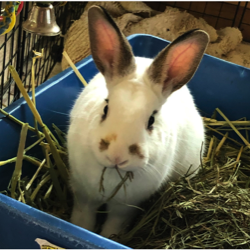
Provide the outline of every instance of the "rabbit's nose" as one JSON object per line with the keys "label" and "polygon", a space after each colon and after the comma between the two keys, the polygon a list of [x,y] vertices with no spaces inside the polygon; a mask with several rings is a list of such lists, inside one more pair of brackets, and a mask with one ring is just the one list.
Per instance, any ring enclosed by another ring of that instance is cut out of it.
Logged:
{"label": "rabbit's nose", "polygon": [[107,159],[112,163],[117,166],[121,166],[127,163],[128,161],[129,160],[124,160],[119,157],[115,157],[114,159],[110,159],[107,155]]}

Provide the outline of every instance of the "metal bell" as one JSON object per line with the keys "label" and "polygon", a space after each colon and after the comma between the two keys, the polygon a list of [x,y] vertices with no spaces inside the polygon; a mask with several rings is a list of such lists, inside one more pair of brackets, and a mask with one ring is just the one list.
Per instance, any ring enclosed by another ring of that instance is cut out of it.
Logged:
{"label": "metal bell", "polygon": [[34,4],[29,14],[28,19],[24,22],[22,26],[25,31],[31,33],[44,36],[55,36],[61,34],[60,27],[57,25],[53,6],[51,3],[46,6],[42,6],[37,4]]}

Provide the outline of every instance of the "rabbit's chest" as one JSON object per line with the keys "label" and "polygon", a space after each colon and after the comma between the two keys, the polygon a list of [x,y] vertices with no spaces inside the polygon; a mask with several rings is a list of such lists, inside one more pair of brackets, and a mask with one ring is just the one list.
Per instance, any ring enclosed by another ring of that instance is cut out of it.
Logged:
{"label": "rabbit's chest", "polygon": [[98,169],[93,167],[84,173],[80,173],[75,172],[74,177],[77,181],[76,180],[78,190],[80,189],[86,195],[101,202],[105,202],[109,200],[132,205],[138,205],[142,201],[146,199],[155,192],[158,188],[157,182],[153,182],[151,177],[135,174],[132,180],[127,179],[125,183],[121,186],[121,178],[125,176],[124,172],[119,175],[118,172],[114,169],[107,168],[105,172],[99,165]]}

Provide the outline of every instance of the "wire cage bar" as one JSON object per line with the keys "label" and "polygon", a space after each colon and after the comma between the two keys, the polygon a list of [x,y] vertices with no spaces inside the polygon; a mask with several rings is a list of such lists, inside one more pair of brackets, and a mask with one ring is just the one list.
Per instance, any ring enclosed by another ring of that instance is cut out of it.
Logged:
{"label": "wire cage bar", "polygon": [[[57,24],[61,27],[62,34],[54,37],[41,36],[25,32],[22,28],[22,24],[27,18],[33,4],[33,2],[24,2],[23,9],[17,17],[16,24],[12,31],[4,35],[0,36],[0,108],[3,108],[9,105],[13,102],[21,97],[20,91],[8,71],[8,66],[13,65],[16,69],[27,91],[30,91],[31,87],[31,74],[32,58],[34,55],[33,51],[35,50],[41,52],[44,47],[44,58],[36,61],[35,66],[35,78],[36,86],[38,86],[48,78],[55,64],[61,61],[61,57],[63,49],[63,37],[72,22],[80,18],[80,17],[83,12],[87,2],[69,2],[64,6],[54,6]],[[0,10],[5,7],[5,2],[0,2]]]}

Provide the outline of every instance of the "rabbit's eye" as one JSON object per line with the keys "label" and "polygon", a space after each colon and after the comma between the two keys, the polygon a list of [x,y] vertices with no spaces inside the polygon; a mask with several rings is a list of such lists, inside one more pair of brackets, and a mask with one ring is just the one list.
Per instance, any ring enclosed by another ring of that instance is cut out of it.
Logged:
{"label": "rabbit's eye", "polygon": [[148,123],[147,129],[152,130],[153,128],[153,126],[152,126],[155,120],[154,116],[150,116]]}
{"label": "rabbit's eye", "polygon": [[147,129],[151,131],[152,129],[153,131],[153,126],[152,125],[154,124],[155,120],[154,115],[159,111],[155,110],[154,110],[148,121]]}
{"label": "rabbit's eye", "polygon": [[106,118],[108,110],[108,106],[107,104],[104,108],[103,113],[104,111],[103,117],[102,115],[102,120],[104,120]]}

